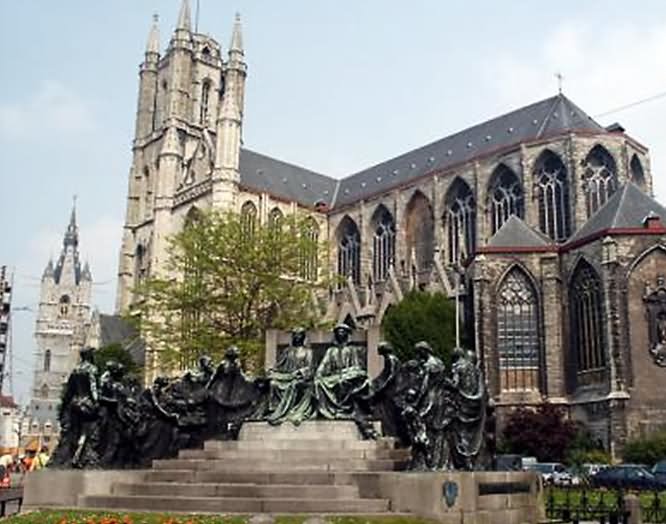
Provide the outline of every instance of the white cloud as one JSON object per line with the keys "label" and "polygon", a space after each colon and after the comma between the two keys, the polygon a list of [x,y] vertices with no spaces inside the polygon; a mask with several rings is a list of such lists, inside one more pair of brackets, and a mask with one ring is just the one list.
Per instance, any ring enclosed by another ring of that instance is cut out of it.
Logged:
{"label": "white cloud", "polygon": [[[649,26],[627,23],[621,26],[598,24],[597,20],[569,20],[557,26],[532,48],[530,52],[522,55],[500,55],[488,63],[489,82],[503,106],[519,107],[539,96],[545,97],[556,93],[557,82],[554,76],[558,71],[564,75],[564,93],[592,116],[656,94],[666,90],[666,70],[663,66],[663,58],[666,54],[666,24]],[[663,115],[666,111],[666,97],[649,103],[599,118],[600,122],[606,125],[618,120],[627,129],[627,133],[650,148],[655,193],[662,202],[666,202],[666,176],[661,175],[661,171],[666,170],[666,129],[662,126]]]}
{"label": "white cloud", "polygon": [[15,140],[20,140],[49,133],[64,134],[69,136],[86,133],[94,129],[95,125],[93,104],[63,84],[55,81],[46,81],[40,85],[38,89],[21,100],[0,104],[0,137]]}

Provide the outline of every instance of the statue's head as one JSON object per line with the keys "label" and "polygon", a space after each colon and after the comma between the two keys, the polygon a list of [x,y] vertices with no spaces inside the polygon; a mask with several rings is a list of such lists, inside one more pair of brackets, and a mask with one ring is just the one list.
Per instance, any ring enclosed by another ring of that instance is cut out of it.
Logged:
{"label": "statue's head", "polygon": [[476,365],[478,362],[478,358],[476,352],[472,351],[473,350],[469,350],[466,352],[466,356],[467,358],[472,364]]}
{"label": "statue's head", "polygon": [[79,353],[81,362],[85,362],[92,363],[94,359],[94,349],[91,347],[85,347],[81,349]]}
{"label": "statue's head", "polygon": [[168,377],[163,376],[159,376],[154,379],[154,380],[153,384],[156,389],[162,389],[168,385],[169,381]]}
{"label": "statue's head", "polygon": [[454,362],[459,360],[463,358],[465,358],[466,354],[465,350],[463,348],[459,347],[455,347],[452,352],[452,359]]}
{"label": "statue's head", "polygon": [[212,366],[212,360],[210,356],[206,355],[202,355],[199,359],[199,368],[202,370],[207,371],[211,370]]}
{"label": "statue's head", "polygon": [[119,379],[123,377],[125,370],[125,368],[123,364],[117,361],[113,360],[109,360],[106,364],[106,368],[114,379]]}
{"label": "statue's head", "polygon": [[335,341],[339,343],[343,343],[348,340],[352,330],[351,327],[344,323],[339,323],[334,327],[333,332]]}
{"label": "statue's head", "polygon": [[391,344],[387,342],[383,341],[378,344],[377,349],[378,354],[384,356],[394,354],[394,350]]}
{"label": "statue's head", "polygon": [[414,349],[418,357],[422,359],[426,359],[434,353],[433,349],[430,344],[425,341],[420,341],[415,344]]}
{"label": "statue's head", "polygon": [[405,393],[405,399],[408,403],[412,404],[416,402],[418,399],[418,392],[413,388],[408,388]]}
{"label": "statue's head", "polygon": [[234,345],[231,345],[225,352],[225,358],[230,361],[234,362],[238,360],[240,353],[240,351],[238,347]]}
{"label": "statue's head", "polygon": [[291,345],[295,347],[299,347],[304,345],[305,340],[306,336],[306,330],[302,327],[297,327],[291,330]]}

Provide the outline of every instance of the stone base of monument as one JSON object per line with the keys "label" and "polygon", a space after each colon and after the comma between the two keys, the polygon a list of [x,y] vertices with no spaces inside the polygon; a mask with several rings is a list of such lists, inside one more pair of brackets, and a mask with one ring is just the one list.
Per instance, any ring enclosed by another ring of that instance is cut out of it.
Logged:
{"label": "stone base of monument", "polygon": [[354,422],[308,421],[297,427],[287,424],[272,426],[265,423],[245,423],[238,441],[207,441],[202,450],[183,450],[176,459],[154,461],[152,470],[132,471],[39,471],[26,477],[24,506],[28,508],[53,507],[71,507],[142,511],[214,513],[254,513],[377,514],[393,512],[408,513],[437,518],[444,522],[487,523],[536,522],[537,496],[536,476],[526,473],[425,473],[403,472],[409,455],[406,450],[396,449],[393,439],[362,440]]}

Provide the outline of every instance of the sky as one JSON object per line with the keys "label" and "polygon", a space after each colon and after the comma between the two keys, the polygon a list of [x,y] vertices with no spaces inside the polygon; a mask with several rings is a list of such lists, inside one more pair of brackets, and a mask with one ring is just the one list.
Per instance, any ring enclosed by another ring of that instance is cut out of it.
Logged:
{"label": "sky", "polygon": [[[199,31],[211,34],[227,49],[235,12],[241,13],[248,71],[244,132],[246,147],[339,178],[477,123],[555,94],[558,88],[556,73],[563,74],[563,92],[592,117],[666,91],[666,4],[660,1],[568,0],[535,3],[530,1],[352,0],[199,0]],[[35,346],[33,335],[41,274],[50,256],[57,257],[75,194],[80,230],[80,251],[90,262],[94,280],[94,304],[103,312],[112,312],[115,298],[117,262],[124,212],[137,97],[138,73],[153,13],[159,13],[163,49],[173,29],[181,0],[0,0],[0,221],[3,237],[0,247],[0,262],[14,271],[13,362],[13,393],[20,403],[29,401]],[[666,203],[666,96],[597,119],[605,126],[618,120],[631,136],[650,148],[655,195]]]}

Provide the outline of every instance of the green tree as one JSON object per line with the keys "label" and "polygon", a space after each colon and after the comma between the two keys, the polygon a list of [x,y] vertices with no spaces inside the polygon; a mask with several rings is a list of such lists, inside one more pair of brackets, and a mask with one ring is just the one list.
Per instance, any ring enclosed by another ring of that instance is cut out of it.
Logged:
{"label": "green tree", "polygon": [[113,360],[122,364],[129,374],[137,375],[141,373],[141,369],[136,363],[128,351],[119,343],[113,343],[106,346],[104,346],[94,351],[94,361],[100,372],[104,372],[106,370],[108,362]]}
{"label": "green tree", "polygon": [[220,359],[227,345],[237,344],[250,366],[260,364],[266,330],[272,328],[287,328],[296,324],[308,327],[316,323],[318,315],[313,292],[324,283],[314,277],[322,264],[315,225],[311,218],[291,216],[261,224],[254,217],[236,213],[210,211],[201,213],[170,240],[169,258],[167,262],[167,276],[160,274],[152,276],[136,289],[137,299],[135,310],[141,332],[152,347],[160,352],[160,361],[168,367],[189,367],[199,355],[207,354]]}
{"label": "green tree", "polygon": [[625,445],[623,451],[623,457],[626,462],[640,463],[651,466],[660,461],[666,459],[666,432],[663,431],[630,440]]}
{"label": "green tree", "polygon": [[430,343],[436,354],[448,364],[450,360],[450,354],[455,345],[455,305],[447,296],[440,292],[432,293],[420,291],[412,291],[404,296],[403,300],[389,309],[384,317],[382,324],[382,329],[385,339],[393,345],[397,354],[403,361],[408,360],[414,356],[413,349],[415,343],[424,340]]}

